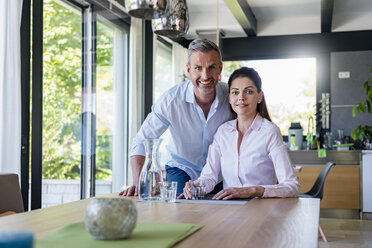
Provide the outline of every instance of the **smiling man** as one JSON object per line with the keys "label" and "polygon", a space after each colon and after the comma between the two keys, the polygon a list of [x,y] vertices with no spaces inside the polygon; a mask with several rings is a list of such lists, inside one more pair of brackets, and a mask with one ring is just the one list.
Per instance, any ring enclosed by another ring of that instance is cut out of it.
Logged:
{"label": "smiling man", "polygon": [[148,115],[132,143],[131,157],[131,161],[133,180],[133,185],[119,193],[125,196],[134,195],[138,195],[138,185],[140,173],[145,160],[145,149],[142,141],[145,139],[150,139],[158,138],[169,128],[171,135],[170,143],[167,147],[170,157],[166,164],[167,181],[178,181],[178,186],[177,193],[182,193],[185,184],[189,179],[194,180],[198,178],[202,169],[205,164],[209,145],[213,142],[213,137],[218,127],[223,123],[232,119],[232,115],[227,97],[228,89],[227,84],[218,82],[219,77],[222,70],[222,63],[220,51],[214,43],[205,39],[197,39],[190,43],[188,50],[188,60],[187,69],[190,79],[173,87],[162,95],[159,99],[152,107],[152,112]]}

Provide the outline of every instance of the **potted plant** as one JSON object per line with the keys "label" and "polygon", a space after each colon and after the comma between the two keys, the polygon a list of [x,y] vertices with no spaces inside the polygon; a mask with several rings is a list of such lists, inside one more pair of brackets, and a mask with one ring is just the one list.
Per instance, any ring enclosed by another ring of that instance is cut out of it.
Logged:
{"label": "potted plant", "polygon": [[[365,100],[362,101],[357,104],[355,104],[352,110],[352,116],[355,117],[356,115],[356,111],[357,111],[361,114],[365,113],[372,114],[372,66],[371,68],[371,74],[367,81],[366,82],[365,81],[363,86],[365,90],[367,95]],[[371,149],[372,149],[372,126],[366,125],[365,126],[359,125],[358,127],[352,130],[351,135],[354,140],[358,139],[362,141],[365,141],[366,148]]]}

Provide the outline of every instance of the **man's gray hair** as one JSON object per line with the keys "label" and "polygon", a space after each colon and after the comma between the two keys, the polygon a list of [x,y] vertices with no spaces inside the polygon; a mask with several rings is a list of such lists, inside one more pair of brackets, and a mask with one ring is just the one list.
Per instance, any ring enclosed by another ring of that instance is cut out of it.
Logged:
{"label": "man's gray hair", "polygon": [[188,64],[190,64],[190,58],[193,52],[199,51],[200,52],[207,52],[213,50],[217,52],[218,54],[219,60],[221,64],[222,62],[221,53],[217,45],[213,42],[207,39],[195,39],[189,44],[188,51]]}

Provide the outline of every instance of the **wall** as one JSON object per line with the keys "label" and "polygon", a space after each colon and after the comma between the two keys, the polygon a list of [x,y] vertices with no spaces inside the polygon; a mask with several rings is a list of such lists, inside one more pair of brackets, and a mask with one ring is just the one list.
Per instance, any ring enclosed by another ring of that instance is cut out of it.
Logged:
{"label": "wall", "polygon": [[[62,204],[69,202],[80,200],[80,180],[62,180],[42,179],[42,208],[49,207]],[[96,196],[112,193],[112,188],[111,181],[97,180],[96,183]]]}
{"label": "wall", "polygon": [[[352,129],[356,128],[359,124],[366,125],[372,125],[372,116],[365,114],[361,116],[358,112],[355,118],[352,117],[352,109],[353,105],[366,98],[366,94],[363,85],[370,75],[372,64],[372,51],[360,51],[356,52],[335,52],[331,53],[331,85],[330,89],[331,97],[331,128],[334,138],[337,138],[337,130],[342,127],[346,136],[350,136]],[[344,79],[338,77],[338,72],[346,72],[346,71],[350,72],[350,78]]]}

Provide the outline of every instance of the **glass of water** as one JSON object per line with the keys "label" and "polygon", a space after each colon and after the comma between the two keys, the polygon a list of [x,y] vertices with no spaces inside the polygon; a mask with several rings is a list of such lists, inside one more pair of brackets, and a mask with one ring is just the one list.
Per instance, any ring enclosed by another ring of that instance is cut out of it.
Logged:
{"label": "glass of water", "polygon": [[203,182],[195,181],[191,181],[190,179],[191,191],[190,190],[192,197],[191,199],[196,200],[200,200],[204,199],[204,198],[206,194],[206,188]]}
{"label": "glass of water", "polygon": [[173,181],[171,182],[160,182],[160,193],[161,201],[166,202],[174,202],[176,201],[177,185],[177,181]]}

